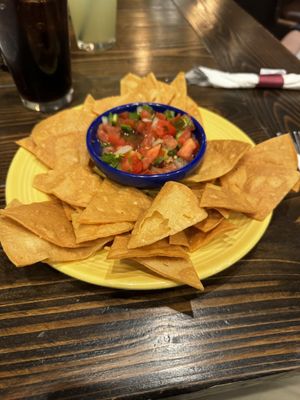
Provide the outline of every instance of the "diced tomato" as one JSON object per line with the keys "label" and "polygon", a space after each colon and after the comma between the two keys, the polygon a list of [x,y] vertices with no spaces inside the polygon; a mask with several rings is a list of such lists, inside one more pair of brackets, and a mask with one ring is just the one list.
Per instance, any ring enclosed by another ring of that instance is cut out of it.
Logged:
{"label": "diced tomato", "polygon": [[124,156],[121,161],[120,166],[121,170],[125,172],[129,172],[130,174],[131,170],[131,165],[128,157],[126,156]]}
{"label": "diced tomato", "polygon": [[155,136],[162,138],[163,137],[166,135],[168,135],[175,136],[176,132],[176,128],[167,120],[159,120],[153,129]]}
{"label": "diced tomato", "polygon": [[177,145],[177,141],[173,136],[169,135],[165,135],[163,138],[163,144],[170,150],[171,150],[175,149]]}
{"label": "diced tomato", "polygon": [[120,124],[122,124],[132,127],[130,128],[135,128],[135,123],[137,122],[129,118],[122,118],[119,120]]}
{"label": "diced tomato", "polygon": [[102,128],[102,125],[100,125],[98,130],[97,132],[97,136],[101,142],[107,143],[108,141],[108,135],[106,131]]}
{"label": "diced tomato", "polygon": [[148,150],[152,148],[152,145],[155,139],[151,133],[149,133],[145,135],[139,147],[139,150],[141,154],[145,156]]}
{"label": "diced tomato", "polygon": [[120,136],[120,133],[115,131],[116,132],[111,131],[113,132],[108,133],[108,141],[111,145],[115,147],[124,146],[126,143],[125,139]]}
{"label": "diced tomato", "polygon": [[181,135],[180,135],[178,139],[178,143],[182,146],[191,136],[191,131],[189,129],[185,129]]}
{"label": "diced tomato", "polygon": [[125,111],[119,114],[119,118],[124,119],[128,119],[129,117],[129,112],[127,111]]}
{"label": "diced tomato", "polygon": [[137,151],[133,151],[124,157],[121,162],[121,168],[123,171],[138,174],[142,172],[143,168],[143,164],[141,160],[141,156]]}
{"label": "diced tomato", "polygon": [[188,138],[183,145],[179,150],[177,153],[177,155],[183,159],[188,161],[192,159],[194,151],[197,149],[197,145],[193,138]]}
{"label": "diced tomato", "polygon": [[136,132],[141,133],[139,134],[148,135],[146,134],[150,131],[152,123],[151,122],[139,121],[138,121],[135,128],[136,128]]}
{"label": "diced tomato", "polygon": [[144,109],[142,109],[140,115],[142,119],[151,119],[152,117],[151,113],[148,111]]}
{"label": "diced tomato", "polygon": [[143,164],[141,160],[141,155],[139,152],[135,151],[136,152],[131,152],[130,157],[131,162],[132,166],[132,172],[137,174],[142,172],[143,168]]}
{"label": "diced tomato", "polygon": [[153,147],[148,150],[147,151],[143,159],[142,158],[143,168],[145,171],[150,165],[158,156],[160,152],[161,146],[161,144],[159,144]]}
{"label": "diced tomato", "polygon": [[157,112],[155,115],[158,119],[162,120],[166,120],[167,119],[165,114]]}

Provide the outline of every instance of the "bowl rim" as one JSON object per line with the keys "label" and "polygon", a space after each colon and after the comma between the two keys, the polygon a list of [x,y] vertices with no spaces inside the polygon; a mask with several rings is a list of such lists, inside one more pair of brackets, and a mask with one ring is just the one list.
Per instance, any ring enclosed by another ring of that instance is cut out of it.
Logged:
{"label": "bowl rim", "polygon": [[[169,180],[176,179],[176,176],[180,175],[186,171],[193,170],[201,160],[205,152],[207,145],[207,138],[203,126],[189,113],[183,110],[173,106],[155,102],[132,102],[117,106],[105,111],[94,119],[87,130],[86,140],[86,144],[89,152],[92,157],[93,161],[103,165],[104,169],[113,173],[117,173],[120,177],[123,176],[129,178],[140,180],[159,180],[164,179]],[[173,171],[157,174],[135,174],[123,171],[113,167],[101,160],[98,153],[94,149],[92,143],[92,136],[95,130],[100,124],[103,117],[109,115],[109,113],[120,113],[127,108],[143,106],[144,105],[148,105],[154,108],[157,107],[162,107],[166,109],[169,109],[178,113],[187,115],[191,118],[195,128],[199,131],[201,138],[201,144],[198,137],[196,138],[200,144],[200,147],[195,157],[188,163],[184,166]]]}

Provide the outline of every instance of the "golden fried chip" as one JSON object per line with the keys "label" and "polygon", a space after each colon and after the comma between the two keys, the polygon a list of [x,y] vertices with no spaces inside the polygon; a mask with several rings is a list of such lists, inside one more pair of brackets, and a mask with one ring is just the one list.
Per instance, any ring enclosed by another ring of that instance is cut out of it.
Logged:
{"label": "golden fried chip", "polygon": [[206,219],[194,225],[194,227],[202,231],[203,232],[207,232],[212,230],[218,225],[219,225],[224,218],[222,214],[220,213],[215,209],[205,209],[208,214],[208,215]]}
{"label": "golden fried chip", "polygon": [[185,230],[181,231],[176,233],[176,234],[169,236],[169,243],[172,245],[177,245],[185,247],[189,247],[189,244],[187,236]]}
{"label": "golden fried chip", "polygon": [[78,221],[80,214],[78,213],[72,213],[72,222],[76,238],[76,242],[80,243],[93,240],[100,238],[118,235],[130,231],[133,227],[133,223],[129,222],[120,222],[100,224],[80,224]]}
{"label": "golden fried chip", "polygon": [[91,242],[88,246],[70,249],[57,246],[39,237],[29,230],[11,219],[6,217],[0,216],[0,242],[5,252],[12,263],[18,267],[30,265],[42,261],[50,263],[55,262],[63,262],[80,260],[90,257],[103,247],[103,246],[113,238],[107,238]]}
{"label": "golden fried chip", "polygon": [[70,165],[79,164],[87,166],[90,158],[85,144],[86,136],[86,132],[75,131],[64,134],[46,138],[38,144],[35,144],[31,137],[23,139],[16,143],[32,153],[42,162],[48,167],[52,169],[57,169],[61,168],[63,169]]}
{"label": "golden fried chip", "polygon": [[284,134],[264,141],[258,144],[247,152],[244,156],[242,160],[244,164],[255,165],[262,164],[264,165],[266,164],[283,167],[288,169],[297,170],[297,156],[294,145],[291,138],[289,134]]}
{"label": "golden fried chip", "polygon": [[239,166],[231,173],[222,178],[222,184],[223,190],[230,194],[234,199],[245,197],[253,204],[253,211],[243,211],[248,214],[253,218],[258,220],[262,220],[269,215],[279,203],[289,192],[298,181],[300,177],[300,175],[297,171],[269,164],[262,165],[262,164],[254,165],[250,164],[239,164]]}
{"label": "golden fried chip", "polygon": [[61,200],[73,206],[82,207],[86,207],[101,187],[101,178],[89,170],[89,169],[78,164],[63,170],[53,170],[46,173],[35,176],[33,183],[34,187],[46,193],[54,195]]}
{"label": "golden fried chip", "polygon": [[185,182],[199,182],[208,181],[222,176],[231,171],[241,158],[251,147],[249,143],[233,140],[213,140],[207,142],[207,148],[202,162],[199,166],[190,176],[185,179]]}
{"label": "golden fried chip", "polygon": [[7,256],[14,265],[19,267],[33,264],[37,262],[45,260],[48,256],[47,247],[48,242],[43,240],[14,221],[1,215],[0,217],[0,242]]}
{"label": "golden fried chip", "polygon": [[300,175],[297,171],[297,156],[289,135],[282,135],[268,140],[257,145],[246,153],[240,160],[234,169],[227,174],[221,177],[221,182],[222,186],[227,192],[231,191],[237,197],[242,195],[247,197],[255,207],[254,211],[249,213],[255,219],[262,220],[272,211],[285,196],[298,182]]}
{"label": "golden fried chip", "polygon": [[198,105],[191,97],[187,96],[186,98],[184,111],[185,111],[192,116],[203,126],[203,119]]}
{"label": "golden fried chip", "polygon": [[15,221],[40,237],[50,242],[62,247],[79,247],[76,243],[73,228],[71,223],[67,218],[60,202],[51,200],[50,201],[38,202],[40,203],[23,204],[16,207],[10,207],[0,211],[2,215]]}
{"label": "golden fried chip", "polygon": [[235,225],[224,219],[212,230],[208,232],[204,232],[200,231],[193,227],[188,230],[187,234],[189,237],[189,251],[193,252],[213,241],[217,236],[218,238],[223,234],[232,230],[236,229]]}
{"label": "golden fried chip", "polygon": [[192,263],[189,259],[176,258],[160,257],[151,257],[147,258],[139,258],[134,260],[148,268],[152,271],[175,282],[186,284],[202,291],[205,290]]}
{"label": "golden fried chip", "polygon": [[122,103],[122,97],[120,96],[112,96],[97,100],[96,100],[93,106],[93,111],[97,114],[99,115],[110,109],[118,106],[125,103]]}
{"label": "golden fried chip", "polygon": [[186,96],[187,94],[187,86],[185,77],[185,73],[181,71],[177,75],[171,83],[171,85],[176,91],[178,93],[181,95]]}
{"label": "golden fried chip", "polygon": [[153,201],[150,207],[139,219],[136,223],[127,248],[134,248],[144,246],[155,242],[163,238],[174,234],[206,218],[207,214],[199,205],[199,200],[188,187],[180,183],[171,181],[164,184],[160,191]]}
{"label": "golden fried chip", "polygon": [[166,104],[170,104],[173,98],[175,97],[176,93],[176,89],[166,83],[159,81],[158,82],[158,88],[156,96],[154,100],[159,103]]}
{"label": "golden fried chip", "polygon": [[160,256],[163,257],[188,258],[187,252],[180,246],[174,245],[170,245],[167,239],[163,239],[150,245],[149,245],[135,249],[128,249],[128,243],[130,238],[129,234],[125,236],[116,236],[114,241],[109,251],[107,258],[110,259],[118,259],[148,257]]}
{"label": "golden fried chip", "polygon": [[150,206],[152,199],[141,191],[135,188],[122,186],[105,179],[102,183],[100,189],[80,216],[78,222],[82,224],[95,224],[119,222],[135,222],[142,211],[146,209]]}
{"label": "golden fried chip", "polygon": [[30,136],[24,138],[17,141],[16,140],[16,144],[33,154],[36,158],[49,168],[54,168],[55,164],[55,160],[53,154],[43,147],[41,147],[35,144],[35,143]]}
{"label": "golden fried chip", "polygon": [[64,210],[66,216],[69,221],[72,221],[72,214],[75,213],[80,213],[84,210],[80,207],[74,207],[69,204],[62,201],[62,206]]}
{"label": "golden fried chip", "polygon": [[[74,132],[79,132],[86,133],[89,126],[96,116],[95,113],[90,110],[88,105],[87,107],[75,108],[64,110],[57,113],[43,120],[34,126],[32,131],[31,136],[33,140],[36,144],[41,144],[46,138],[57,136]],[[88,103],[90,103],[90,99],[88,99]]]}
{"label": "golden fried chip", "polygon": [[129,73],[123,77],[120,81],[120,92],[121,96],[122,96],[135,89],[139,84],[141,80],[142,79],[138,76],[132,73]]}
{"label": "golden fried chip", "polygon": [[200,206],[207,208],[217,208],[219,207],[240,212],[248,213],[252,213],[255,211],[255,207],[244,193],[240,192],[237,194],[231,191],[219,186],[208,183],[204,191],[200,200]]}
{"label": "golden fried chip", "polygon": [[224,208],[218,207],[214,208],[226,219],[228,219],[230,215],[230,211]]}
{"label": "golden fried chip", "polygon": [[299,192],[300,190],[300,177],[294,186],[293,186],[291,190],[295,192]]}

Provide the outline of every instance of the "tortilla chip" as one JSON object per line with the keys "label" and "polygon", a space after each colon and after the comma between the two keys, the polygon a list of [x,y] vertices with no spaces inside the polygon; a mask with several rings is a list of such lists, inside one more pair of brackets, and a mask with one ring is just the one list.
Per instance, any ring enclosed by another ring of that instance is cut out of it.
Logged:
{"label": "tortilla chip", "polygon": [[177,245],[185,247],[189,247],[189,244],[187,236],[185,230],[183,231],[177,232],[176,234],[169,236],[169,243],[172,245]]}
{"label": "tortilla chip", "polygon": [[141,191],[135,188],[122,186],[105,179],[102,183],[100,188],[87,207],[79,217],[78,222],[82,224],[95,224],[119,222],[135,222],[142,211],[146,209],[150,206],[152,199]]}
{"label": "tortilla chip", "polygon": [[90,224],[88,225],[84,224],[80,224],[78,221],[80,214],[78,213],[73,213],[71,219],[72,217],[72,222],[76,238],[76,242],[80,243],[93,240],[100,238],[111,236],[112,237],[116,235],[130,231],[133,227],[133,223],[127,222],[121,222],[101,224]]}
{"label": "tortilla chip", "polygon": [[155,101],[163,104],[170,104],[172,99],[175,97],[176,93],[176,89],[166,83],[159,81],[158,82],[158,90],[155,99]]}
{"label": "tortilla chip", "polygon": [[219,212],[225,219],[228,219],[230,216],[230,211],[224,208],[218,207],[216,207],[215,210]]}
{"label": "tortilla chip", "polygon": [[96,116],[88,107],[82,107],[80,108],[73,108],[61,111],[43,120],[34,126],[32,131],[31,136],[33,140],[37,145],[42,143],[45,139],[70,133],[77,132],[86,133],[89,126]]}
{"label": "tortilla chip", "polygon": [[35,176],[33,183],[34,187],[46,193],[54,195],[61,200],[73,206],[82,207],[86,207],[90,202],[100,188],[101,186],[101,178],[94,174],[87,168],[83,167],[80,165],[76,165],[62,170],[54,170],[47,173]]}
{"label": "tortilla chip", "polygon": [[255,207],[245,194],[241,192],[237,194],[231,191],[219,186],[208,183],[204,191],[200,200],[200,206],[207,208],[217,208],[219,207],[240,212],[247,213],[251,213],[255,212]]}
{"label": "tortilla chip", "polygon": [[135,89],[136,89],[139,84],[141,80],[142,79],[138,76],[132,73],[129,73],[123,77],[120,81],[120,92],[121,96],[122,96]]}
{"label": "tortilla chip", "polygon": [[216,237],[221,240],[220,236],[229,231],[236,229],[235,225],[224,219],[212,230],[206,233],[199,230],[193,227],[189,229],[187,233],[189,237],[189,251],[193,252],[213,241]]}
{"label": "tortilla chip", "polygon": [[129,100],[132,102],[139,101],[154,102],[157,96],[158,96],[159,90],[159,84],[155,77],[153,73],[149,73],[146,77],[142,78],[140,82],[136,88],[128,93],[124,96],[124,99]]}
{"label": "tortilla chip", "polygon": [[253,218],[258,220],[262,220],[269,215],[280,202],[289,192],[298,181],[300,177],[300,173],[299,172],[270,164],[260,165],[250,165],[240,164],[237,169],[222,179],[223,190],[236,199],[245,196],[253,205],[253,211],[243,211]]}
{"label": "tortilla chip", "polygon": [[41,239],[14,221],[1,215],[0,217],[0,242],[7,256],[14,265],[19,267],[33,264],[37,262],[45,260],[48,256],[47,247],[47,242]]}
{"label": "tortilla chip", "polygon": [[208,215],[206,219],[194,225],[194,227],[202,231],[203,232],[207,232],[212,230],[218,225],[219,225],[224,218],[216,209],[206,209]]}
{"label": "tortilla chip", "polygon": [[62,247],[79,247],[76,243],[73,228],[71,222],[67,219],[61,203],[51,200],[37,203],[25,204],[15,207],[10,207],[0,211],[2,215],[15,221],[43,239]]}
{"label": "tortilla chip", "polygon": [[291,190],[295,192],[299,192],[300,190],[300,177],[298,180],[292,188]]}
{"label": "tortilla chip", "polygon": [[186,98],[184,111],[185,111],[192,116],[203,126],[203,119],[198,105],[191,97],[187,96]]}
{"label": "tortilla chip", "polygon": [[41,238],[11,219],[1,216],[0,219],[0,241],[3,248],[8,257],[13,264],[18,267],[21,267],[29,265],[42,261],[51,263],[52,262],[62,262],[79,260],[87,258],[93,255],[97,251],[101,249],[111,238],[105,238],[105,240],[100,240],[92,242],[89,246],[74,249],[64,248],[53,244]]}
{"label": "tortilla chip", "polygon": [[93,106],[93,111],[97,114],[99,115],[105,112],[110,109],[118,106],[122,104],[122,97],[120,96],[112,96],[97,100],[96,100]]}
{"label": "tortilla chip", "polygon": [[240,160],[233,170],[221,177],[221,182],[222,186],[227,192],[231,191],[237,197],[242,195],[247,197],[255,207],[254,211],[249,213],[255,219],[262,220],[268,215],[297,183],[299,179],[300,175],[297,171],[297,156],[291,138],[287,135],[282,135],[265,141],[257,145],[246,153]]}
{"label": "tortilla chip", "polygon": [[69,221],[72,221],[72,214],[75,213],[80,213],[84,210],[82,208],[78,207],[74,207],[69,204],[62,201],[62,206],[64,210],[66,216]]}
{"label": "tortilla chip", "polygon": [[279,167],[283,166],[288,169],[297,170],[297,156],[294,145],[291,138],[289,134],[284,134],[264,141],[258,144],[247,152],[244,156],[242,160],[244,164],[254,165],[263,164],[263,165],[267,164]]}
{"label": "tortilla chip", "polygon": [[152,271],[169,279],[176,282],[186,284],[202,291],[205,290],[192,263],[189,259],[176,258],[160,257],[150,257],[148,258],[139,258],[134,260],[148,268]]}
{"label": "tortilla chip", "polygon": [[30,136],[17,141],[16,140],[16,144],[33,154],[36,158],[49,168],[54,168],[55,164],[55,161],[52,153],[42,147],[36,145],[35,143]]}
{"label": "tortilla chip", "polygon": [[176,92],[183,96],[186,96],[187,94],[187,86],[185,77],[185,73],[181,71],[177,75],[171,83],[170,85],[176,90]]}
{"label": "tortilla chip", "polygon": [[213,140],[207,142],[207,148],[202,162],[199,166],[190,176],[185,179],[185,182],[198,182],[209,181],[224,175],[233,169],[234,167],[247,151],[251,148],[251,144],[244,142],[233,140]]}
{"label": "tortilla chip", "polygon": [[165,183],[149,208],[139,219],[136,223],[127,248],[134,248],[148,245],[166,237],[174,234],[206,218],[207,214],[199,205],[199,201],[190,188],[180,183],[170,181]]}
{"label": "tortilla chip", "polygon": [[188,258],[188,254],[182,247],[174,245],[170,245],[167,239],[163,239],[153,244],[142,247],[135,249],[128,249],[128,243],[130,238],[129,234],[125,236],[116,236],[114,241],[109,251],[107,258],[110,259],[140,258],[157,256],[164,257]]}

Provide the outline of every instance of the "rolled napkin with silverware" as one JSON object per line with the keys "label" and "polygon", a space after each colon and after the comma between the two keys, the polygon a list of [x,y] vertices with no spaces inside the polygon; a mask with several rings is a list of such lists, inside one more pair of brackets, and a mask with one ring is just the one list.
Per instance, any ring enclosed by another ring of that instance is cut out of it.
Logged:
{"label": "rolled napkin with silverware", "polygon": [[204,87],[211,87],[231,89],[271,88],[278,89],[300,90],[300,74],[290,73],[282,69],[272,69],[264,68],[260,70],[259,74],[251,73],[236,73],[226,72],[201,66],[193,68],[185,74],[186,79],[189,84],[193,84]]}

